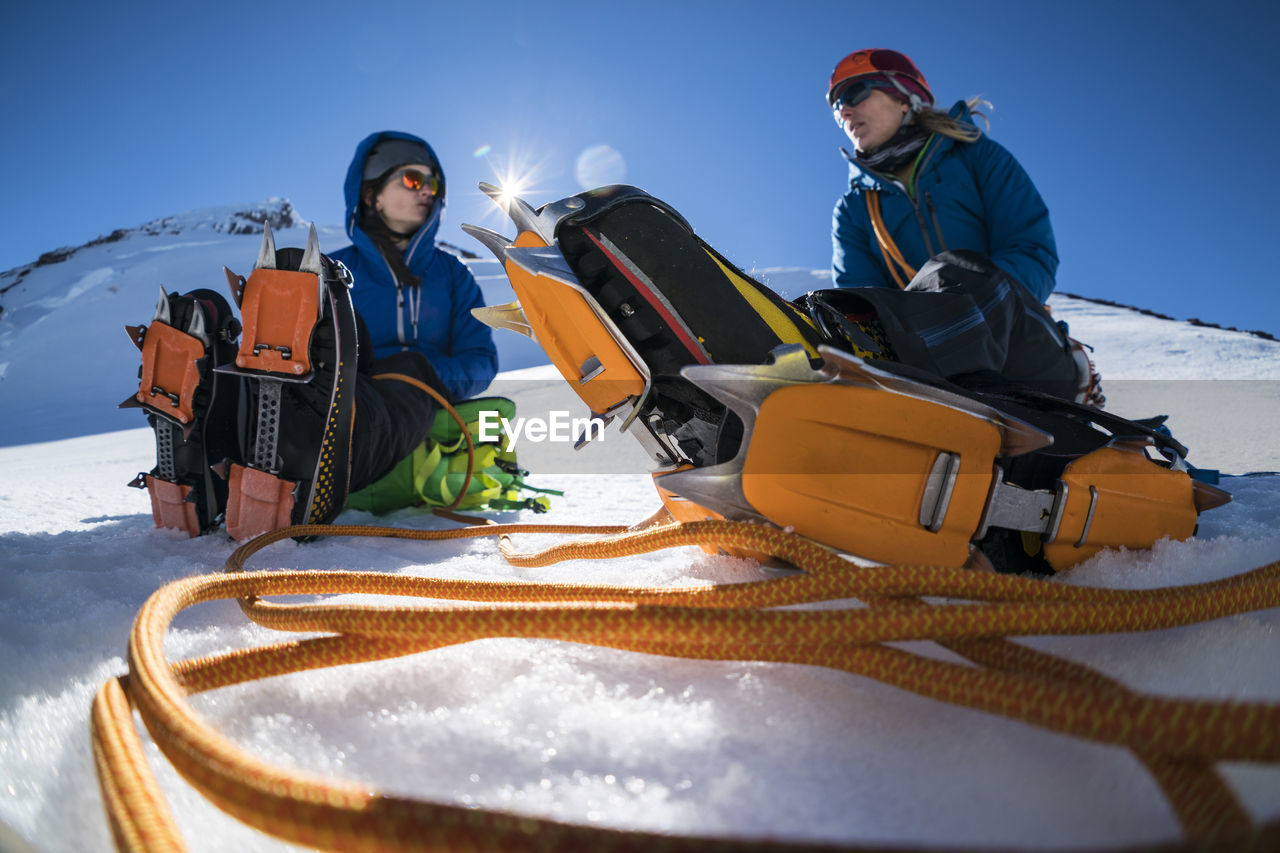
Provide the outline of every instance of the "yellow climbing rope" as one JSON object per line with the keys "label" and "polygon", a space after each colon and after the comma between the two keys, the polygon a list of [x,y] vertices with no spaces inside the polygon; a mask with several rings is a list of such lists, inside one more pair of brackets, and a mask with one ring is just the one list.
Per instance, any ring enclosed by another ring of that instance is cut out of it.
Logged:
{"label": "yellow climbing rope", "polygon": [[[186,849],[145,759],[130,709],[136,708],[156,744],[184,777],[222,810],[281,839],[326,850],[645,851],[827,849],[832,846],[674,836],[590,827],[379,794],[358,783],[337,782],[270,766],[241,751],[194,713],[185,698],[194,693],[291,672],[384,659],[489,637],[549,638],[683,658],[803,663],[859,673],[932,698],[1133,750],[1165,791],[1184,827],[1186,845],[1260,850],[1280,848],[1280,821],[1257,827],[1214,768],[1221,761],[1280,762],[1280,703],[1169,699],[1136,693],[1098,672],[1003,639],[1010,636],[1145,631],[1280,606],[1280,561],[1218,582],[1137,592],[1070,586],[1021,577],[930,567],[859,567],[807,539],[760,525],[708,520],[628,532],[624,528],[488,524],[441,531],[341,526],[298,526],[268,533],[243,545],[228,558],[225,573],[178,580],[157,591],[141,609],[129,638],[129,673],[104,685],[94,701],[91,726],[95,759],[112,834],[121,851],[178,851]],[[572,559],[605,559],[674,547],[712,544],[772,555],[804,571],[783,578],[689,589],[465,581],[346,571],[245,571],[246,560],[271,543],[293,536],[362,536],[430,540],[547,532],[596,535],[532,553],[516,553],[504,538],[500,551],[513,565],[535,567]],[[322,632],[326,635],[175,663],[165,660],[162,639],[177,613],[201,602],[235,598],[252,620],[282,631]],[[418,597],[459,602],[445,609],[273,603],[263,596],[341,593]],[[922,657],[882,643],[931,638],[977,665],[964,665]],[[777,610],[782,605],[857,598],[871,607],[811,610]]]}

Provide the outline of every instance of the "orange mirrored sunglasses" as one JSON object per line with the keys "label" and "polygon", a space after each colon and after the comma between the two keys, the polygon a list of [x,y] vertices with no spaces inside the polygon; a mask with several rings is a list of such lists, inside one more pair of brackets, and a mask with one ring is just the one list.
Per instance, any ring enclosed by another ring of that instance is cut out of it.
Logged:
{"label": "orange mirrored sunglasses", "polygon": [[419,191],[425,188],[429,189],[432,194],[438,193],[440,186],[440,180],[436,176],[430,175],[418,169],[403,169],[393,174],[391,181],[399,180],[404,187],[412,191]]}

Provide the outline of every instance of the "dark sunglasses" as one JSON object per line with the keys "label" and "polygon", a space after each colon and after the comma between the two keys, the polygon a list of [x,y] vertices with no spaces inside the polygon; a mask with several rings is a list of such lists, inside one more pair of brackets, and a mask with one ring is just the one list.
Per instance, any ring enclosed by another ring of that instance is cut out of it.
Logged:
{"label": "dark sunglasses", "polygon": [[837,112],[846,107],[851,107],[855,106],[868,98],[877,86],[865,81],[854,81],[845,87],[836,98],[833,104],[833,109]]}
{"label": "dark sunglasses", "polygon": [[404,187],[412,191],[419,191],[427,187],[432,194],[437,194],[440,187],[440,179],[416,169],[403,169],[394,174],[390,180],[394,181],[398,178]]}

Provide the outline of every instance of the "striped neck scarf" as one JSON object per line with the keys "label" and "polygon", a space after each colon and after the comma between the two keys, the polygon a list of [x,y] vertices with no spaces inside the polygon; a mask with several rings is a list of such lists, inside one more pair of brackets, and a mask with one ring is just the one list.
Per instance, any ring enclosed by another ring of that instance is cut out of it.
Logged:
{"label": "striped neck scarf", "polygon": [[858,165],[881,173],[892,174],[914,159],[930,137],[930,133],[915,123],[901,126],[888,141],[868,152],[855,152],[853,159]]}

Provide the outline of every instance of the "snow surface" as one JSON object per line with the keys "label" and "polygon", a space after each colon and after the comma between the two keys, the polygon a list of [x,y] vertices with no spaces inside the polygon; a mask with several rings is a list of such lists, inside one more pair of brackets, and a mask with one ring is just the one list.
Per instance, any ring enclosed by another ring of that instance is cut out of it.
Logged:
{"label": "snow surface", "polygon": [[[861,677],[807,666],[673,660],[554,641],[488,640],[399,660],[277,678],[193,697],[198,712],[247,750],[268,761],[413,796],[602,825],[690,833],[862,842],[1053,848],[1161,842],[1179,838],[1176,821],[1158,788],[1130,753],[927,700]],[[218,266],[249,270],[260,238],[215,229],[236,211],[200,212],[169,220],[172,227],[78,250],[62,262],[0,276],[0,446],[0,510],[0,850],[26,842],[41,851],[105,850],[110,844],[89,752],[88,705],[103,680],[123,672],[127,631],[142,601],[166,581],[220,569],[234,545],[220,534],[193,539],[152,527],[146,494],[123,484],[154,464],[152,438],[137,412],[114,412],[136,374],[137,353],[118,328],[149,320],[157,285],[225,289]],[[1079,300],[1054,298],[1052,310],[1093,347],[1112,404],[1171,414],[1170,424],[1198,464],[1235,473],[1280,467],[1272,426],[1279,406],[1280,345],[1229,331],[1198,328]],[[1120,636],[1032,638],[1023,642],[1095,667],[1136,688],[1164,695],[1280,701],[1280,611],[1272,610],[1171,630]],[[443,543],[324,541],[275,544],[255,557],[253,567],[355,569],[440,577],[685,585],[761,578],[755,563],[684,549],[625,559],[519,570],[504,563],[490,540]],[[1123,587],[1183,584],[1231,575],[1280,558],[1280,476],[1227,476],[1234,503],[1203,515],[1196,539],[1100,555],[1052,582]],[[532,444],[522,456],[538,484],[566,490],[548,516],[506,513],[498,520],[632,524],[658,507],[638,444],[615,430],[577,454]],[[178,778],[148,740],[148,752],[189,846],[195,851],[294,850],[221,814]],[[276,635],[247,621],[234,603],[221,601],[185,613],[166,641],[171,658],[269,643]],[[564,384],[510,333],[498,333],[506,373],[499,386],[529,414],[572,403]],[[1230,764],[1220,768],[1255,820],[1280,818],[1280,768]],[[789,296],[826,283],[823,272],[763,269],[757,273]],[[413,510],[378,518],[348,510],[340,521],[435,529],[450,525]],[[472,261],[491,303],[507,300],[494,262]],[[339,229],[321,229],[326,249],[342,243]],[[516,545],[540,548],[549,537],[521,536]],[[278,246],[302,240],[301,230],[285,229]],[[919,653],[946,655],[927,643],[912,643]]]}

